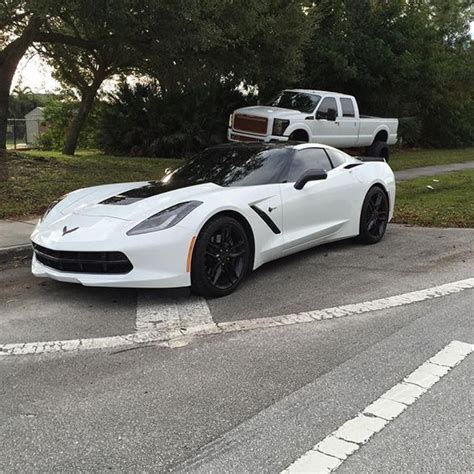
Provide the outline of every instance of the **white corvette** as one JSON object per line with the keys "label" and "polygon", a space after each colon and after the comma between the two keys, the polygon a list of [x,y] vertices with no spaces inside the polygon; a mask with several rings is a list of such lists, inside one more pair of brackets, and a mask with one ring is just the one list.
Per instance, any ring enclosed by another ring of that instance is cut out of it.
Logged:
{"label": "white corvette", "polygon": [[334,148],[318,144],[259,144],[225,144],[205,150],[159,181],[112,184],[77,190],[51,204],[31,236],[34,250],[32,269],[33,275],[91,286],[158,288],[191,286],[196,293],[208,296],[222,296],[234,291],[247,273],[267,262],[323,243],[358,236],[363,243],[377,243],[383,236],[394,209],[395,183],[393,172],[382,158],[354,158]]}

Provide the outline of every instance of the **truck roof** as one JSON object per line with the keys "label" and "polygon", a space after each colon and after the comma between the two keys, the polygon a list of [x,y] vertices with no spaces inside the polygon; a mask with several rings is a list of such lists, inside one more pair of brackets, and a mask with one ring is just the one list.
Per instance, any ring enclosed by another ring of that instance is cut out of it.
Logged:
{"label": "truck roof", "polygon": [[315,94],[323,96],[328,96],[326,95],[341,97],[353,97],[352,95],[335,92],[329,91],[320,90],[300,89],[285,89],[285,91],[297,92],[304,93],[308,93]]}

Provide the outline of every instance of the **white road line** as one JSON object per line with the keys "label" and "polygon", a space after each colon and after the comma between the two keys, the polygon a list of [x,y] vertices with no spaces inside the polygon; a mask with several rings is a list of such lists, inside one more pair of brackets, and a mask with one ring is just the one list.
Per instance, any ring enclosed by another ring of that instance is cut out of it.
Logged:
{"label": "white road line", "polygon": [[200,297],[192,296],[186,297],[182,296],[178,297],[164,297],[149,291],[144,292],[140,291],[137,297],[137,305],[136,326],[137,332],[159,330],[166,331],[178,329],[185,331],[190,327],[208,325],[214,325],[209,308],[205,299]]}
{"label": "white road line", "polygon": [[218,327],[224,332],[239,331],[260,328],[265,328],[283,325],[288,325],[336,318],[365,313],[379,310],[383,310],[445,296],[474,288],[474,278],[466,279],[426,289],[360,303],[344,305],[337,307],[280,316],[218,323]]}
{"label": "white road line", "polygon": [[416,369],[401,382],[390,389],[355,417],[344,424],[317,444],[282,472],[286,474],[307,473],[328,473],[335,470],[352,454],[361,448],[375,434],[380,431],[391,421],[401,414],[406,408],[412,404],[469,354],[473,351],[474,345],[457,341],[452,341],[433,357]]}
{"label": "white road line", "polygon": [[192,336],[258,329],[312,322],[383,310],[450,295],[474,288],[474,278],[462,280],[426,289],[380,299],[318,310],[279,316],[218,323],[214,323],[207,304],[203,298],[189,297],[163,300],[153,296],[150,292],[146,294],[139,294],[136,325],[137,332],[124,335],[97,338],[23,343],[0,344],[0,356],[24,355],[60,352],[69,352],[94,349],[109,349],[123,346],[147,343],[165,343],[169,347],[176,347],[186,344]]}

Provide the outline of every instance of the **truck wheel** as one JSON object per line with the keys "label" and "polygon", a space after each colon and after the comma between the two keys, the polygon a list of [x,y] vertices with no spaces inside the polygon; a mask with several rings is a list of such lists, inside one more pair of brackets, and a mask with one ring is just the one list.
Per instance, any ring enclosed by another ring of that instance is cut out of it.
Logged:
{"label": "truck wheel", "polygon": [[388,163],[389,159],[389,149],[387,143],[382,141],[375,141],[367,150],[367,156],[372,157],[380,157],[384,158]]}
{"label": "truck wheel", "polygon": [[290,141],[307,142],[309,141],[309,138],[307,132],[303,130],[296,130],[290,134],[289,139]]}

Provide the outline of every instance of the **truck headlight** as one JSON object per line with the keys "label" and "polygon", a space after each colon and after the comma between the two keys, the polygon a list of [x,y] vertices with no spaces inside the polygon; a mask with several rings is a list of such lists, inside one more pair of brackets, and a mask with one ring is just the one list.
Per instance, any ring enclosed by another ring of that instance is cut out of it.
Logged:
{"label": "truck headlight", "polygon": [[137,235],[167,229],[177,224],[196,208],[203,203],[200,201],[190,201],[186,202],[183,202],[170,207],[148,218],[127,232],[127,235]]}
{"label": "truck headlight", "polygon": [[274,118],[273,124],[272,135],[276,135],[280,136],[283,135],[290,122],[289,120],[275,119]]}
{"label": "truck headlight", "polygon": [[231,128],[232,128],[232,122],[233,114],[230,114],[229,116],[228,127]]}

